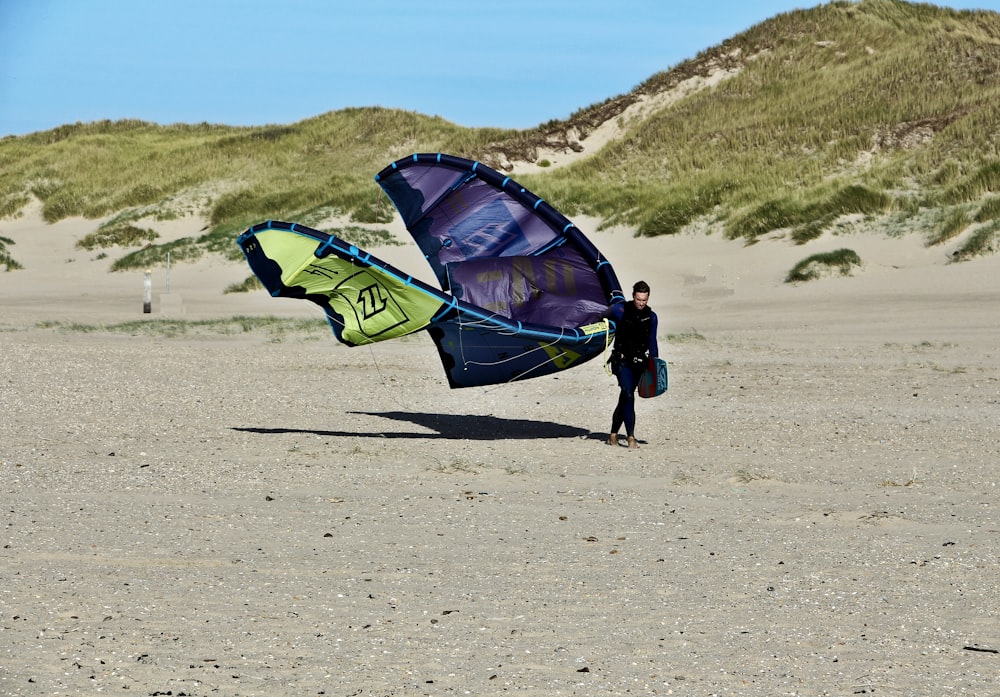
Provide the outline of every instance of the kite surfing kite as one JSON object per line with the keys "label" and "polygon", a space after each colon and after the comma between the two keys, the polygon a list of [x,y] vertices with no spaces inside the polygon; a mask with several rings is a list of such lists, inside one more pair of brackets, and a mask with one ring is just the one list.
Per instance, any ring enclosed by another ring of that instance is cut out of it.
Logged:
{"label": "kite surfing kite", "polygon": [[433,270],[440,287],[423,282],[335,236],[295,223],[268,221],[252,226],[237,239],[253,272],[272,296],[307,299],[322,307],[337,339],[350,346],[364,345],[426,330],[436,344],[451,388],[493,385],[542,376],[573,367],[604,353],[615,326],[604,319],[611,305],[626,300],[612,266],[580,230],[549,204],[508,177],[478,162],[444,154],[415,154],[388,165],[374,178],[397,208],[406,227]]}

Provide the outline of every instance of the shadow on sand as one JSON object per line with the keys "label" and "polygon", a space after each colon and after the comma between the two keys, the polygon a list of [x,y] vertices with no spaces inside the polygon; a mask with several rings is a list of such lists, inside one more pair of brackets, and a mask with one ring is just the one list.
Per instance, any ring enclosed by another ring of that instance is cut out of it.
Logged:
{"label": "shadow on sand", "polygon": [[432,432],[394,431],[338,431],[273,427],[269,428],[253,427],[234,427],[233,430],[264,434],[303,433],[333,437],[355,437],[421,439],[431,438],[487,440],[521,439],[606,438],[605,434],[593,433],[585,429],[567,425],[544,421],[502,418],[493,416],[462,415],[398,412],[368,412],[354,411],[347,414],[379,417],[417,425]]}

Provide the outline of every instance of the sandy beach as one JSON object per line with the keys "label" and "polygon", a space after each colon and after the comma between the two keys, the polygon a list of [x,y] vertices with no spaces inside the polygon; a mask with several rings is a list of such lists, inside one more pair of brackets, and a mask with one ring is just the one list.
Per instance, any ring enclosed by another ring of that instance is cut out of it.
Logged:
{"label": "sandy beach", "polygon": [[[1000,256],[949,265],[947,247],[926,248],[919,233],[892,239],[874,232],[824,238],[802,248],[774,238],[749,247],[716,234],[644,239],[576,220],[614,265],[623,284],[647,280],[672,381],[667,395],[638,403],[638,452],[604,445],[618,388],[597,361],[551,377],[484,389],[449,390],[432,341],[424,335],[352,350],[326,332],[191,330],[173,335],[107,328],[168,318],[193,322],[244,316],[320,318],[310,303],[222,291],[249,274],[246,266],[209,258],[170,269],[153,268],[153,312],[142,313],[143,273],[108,273],[109,259],[73,246],[101,222],[73,219],[48,226],[30,211],[0,226],[23,270],[0,274],[0,461],[3,500],[0,545],[0,694],[5,695],[630,695],[1000,695],[1000,516],[997,505],[1000,442]],[[786,271],[807,255],[844,247],[855,249],[865,264],[853,277],[785,285]],[[370,250],[399,267],[420,272],[421,259],[413,246]],[[186,220],[162,228],[163,237],[194,235],[202,221]]]}

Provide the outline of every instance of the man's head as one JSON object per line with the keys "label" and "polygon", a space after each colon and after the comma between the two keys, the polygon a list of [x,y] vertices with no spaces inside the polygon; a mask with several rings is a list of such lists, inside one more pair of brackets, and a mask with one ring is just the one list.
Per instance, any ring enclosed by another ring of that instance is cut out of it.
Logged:
{"label": "man's head", "polygon": [[633,301],[637,309],[643,309],[647,304],[650,291],[649,285],[645,282],[640,280],[633,285]]}

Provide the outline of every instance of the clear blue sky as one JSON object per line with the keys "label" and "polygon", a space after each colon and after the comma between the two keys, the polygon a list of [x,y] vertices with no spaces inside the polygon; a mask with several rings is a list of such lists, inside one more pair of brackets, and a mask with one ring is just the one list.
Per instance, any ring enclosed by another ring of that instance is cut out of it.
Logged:
{"label": "clear blue sky", "polygon": [[[791,0],[510,0],[213,0],[0,0],[0,136],[25,134],[68,123],[135,118],[162,124],[207,122],[234,125],[284,124],[350,106],[385,106],[440,116],[464,126],[530,127],[628,91],[648,78],[778,13],[822,3]],[[956,8],[1000,9],[1000,0],[959,0],[935,3]]]}

